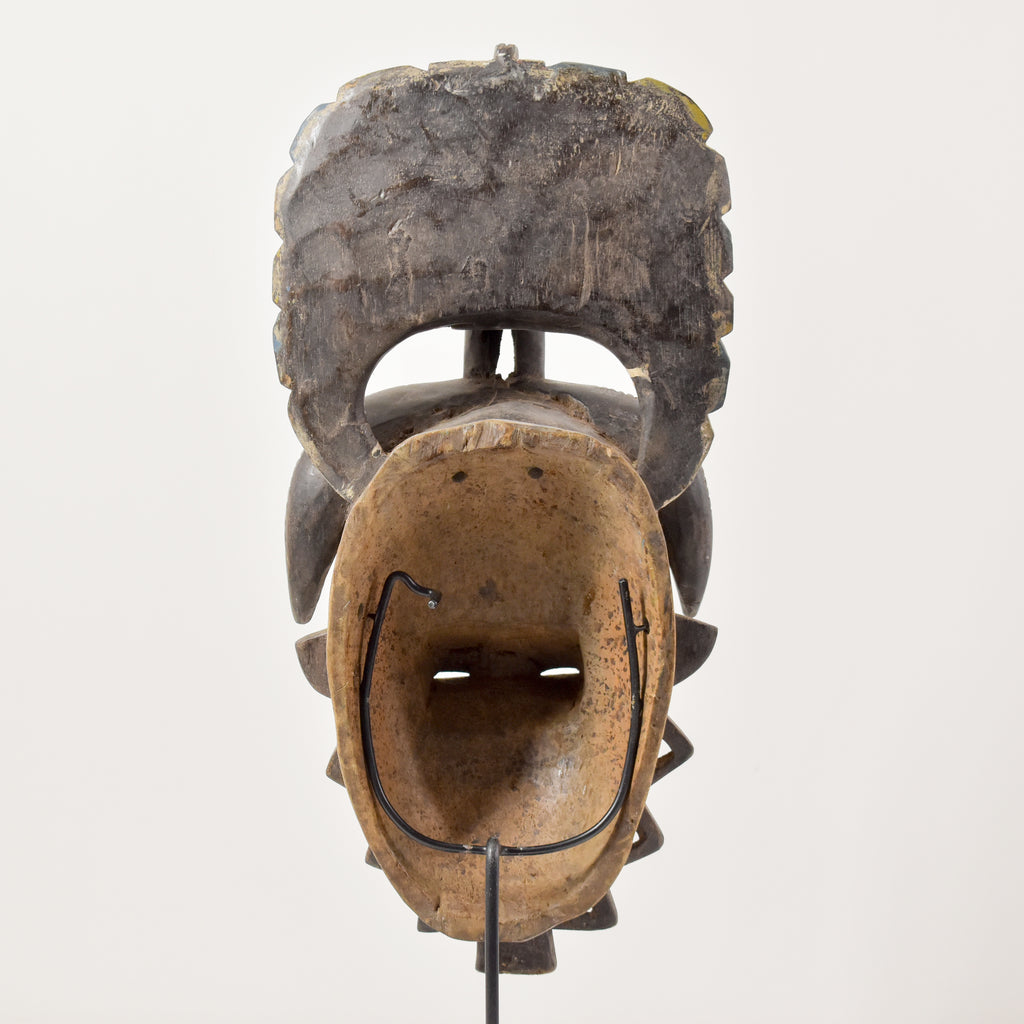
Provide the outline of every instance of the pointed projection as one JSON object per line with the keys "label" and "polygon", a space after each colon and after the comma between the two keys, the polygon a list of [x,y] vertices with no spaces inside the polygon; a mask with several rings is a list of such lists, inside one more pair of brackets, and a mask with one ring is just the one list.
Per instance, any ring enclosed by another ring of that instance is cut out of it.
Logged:
{"label": "pointed projection", "polygon": [[322,630],[303,637],[298,640],[295,646],[300,665],[307,680],[315,691],[326,697],[330,697],[326,656],[327,630]]}
{"label": "pointed projection", "polygon": [[[528,975],[538,975],[550,973],[556,969],[557,963],[553,933],[549,930],[534,938],[523,942],[500,942],[499,947],[499,972],[505,974]],[[480,941],[477,945],[476,970],[484,974],[484,944]]]}
{"label": "pointed projection", "polygon": [[350,504],[339,496],[313,464],[308,454],[304,452],[300,457],[293,472],[287,501],[285,534],[287,575],[293,618],[300,623],[308,622],[313,616],[328,572],[335,557]]}
{"label": "pointed projection", "polygon": [[326,767],[326,775],[331,780],[344,788],[345,784],[342,774],[339,756],[335,748]]}
{"label": "pointed projection", "polygon": [[650,811],[645,807],[637,828],[636,838],[626,863],[631,864],[659,851],[664,843],[664,835]]}
{"label": "pointed projection", "polygon": [[672,720],[668,719],[666,723],[663,741],[669,748],[669,752],[660,756],[657,762],[653,780],[656,783],[687,761],[692,755],[694,751],[693,745]]}
{"label": "pointed projection", "polygon": [[697,671],[707,659],[715,645],[718,632],[717,627],[692,618],[675,615],[676,639],[675,683],[679,683]]}
{"label": "pointed projection", "polygon": [[607,929],[616,925],[618,921],[618,915],[616,906],[610,891],[594,906],[586,912],[558,926],[560,930],[594,931]]}

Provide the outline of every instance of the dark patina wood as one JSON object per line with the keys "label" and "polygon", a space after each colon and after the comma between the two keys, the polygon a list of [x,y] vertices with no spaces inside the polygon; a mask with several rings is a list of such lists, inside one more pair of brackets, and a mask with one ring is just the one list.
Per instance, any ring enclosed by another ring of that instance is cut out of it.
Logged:
{"label": "dark patina wood", "polygon": [[[407,437],[442,424],[466,413],[512,397],[546,407],[552,401],[621,449],[632,461],[636,459],[641,424],[638,400],[613,390],[538,378],[504,380],[492,375],[394,388],[368,396],[365,402],[367,419],[385,454]],[[302,453],[293,473],[286,516],[286,545],[289,588],[295,620],[306,623],[312,617],[329,568],[335,556],[350,505],[317,470],[307,453]],[[693,482],[678,498],[661,509],[658,515],[666,538],[673,575],[687,616],[696,615],[708,580],[712,546],[711,506],[704,472],[699,470]],[[542,363],[543,339],[533,335],[531,355]]]}
{"label": "dark patina wood", "polygon": [[624,362],[638,391],[642,428],[637,438],[636,464],[658,508],[676,498],[694,478],[712,437],[707,419],[725,395],[728,361],[720,339],[731,329],[731,298],[722,281],[731,268],[731,241],[721,219],[730,202],[724,161],[705,144],[711,127],[697,105],[676,90],[650,79],[631,82],[614,70],[519,60],[514,47],[499,47],[492,62],[449,62],[421,70],[405,66],[363,77],[342,88],[337,101],[311,114],[292,147],[294,165],[278,186],[277,225],[283,239],[275,270],[275,298],[282,310],[275,333],[281,380],[292,390],[291,419],[310,456],[332,486],[352,502],[375,474],[383,450],[365,414],[364,392],[373,368],[384,353],[410,334],[449,323],[481,331],[503,328],[578,332],[606,346]]}

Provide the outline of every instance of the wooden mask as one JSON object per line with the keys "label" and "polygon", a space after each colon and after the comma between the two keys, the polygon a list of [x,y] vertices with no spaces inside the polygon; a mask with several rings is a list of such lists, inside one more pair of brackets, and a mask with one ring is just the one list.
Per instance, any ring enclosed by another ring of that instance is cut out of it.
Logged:
{"label": "wooden mask", "polygon": [[[609,888],[623,865],[659,848],[662,836],[646,807],[649,788],[693,752],[689,742],[667,716],[673,685],[702,665],[714,642],[716,629],[695,619],[710,565],[711,513],[701,464],[712,438],[708,417],[724,400],[729,362],[720,339],[731,329],[731,245],[722,217],[730,203],[724,162],[706,143],[711,127],[693,101],[661,83],[591,66],[521,61],[514,47],[500,46],[493,60],[395,68],[357,79],[306,119],[277,192],[276,223],[283,242],[275,263],[276,355],[292,422],[304,448],[292,479],[287,516],[288,581],[296,620],[310,621],[332,563],[329,627],[298,641],[299,658],[312,686],[333,701],[338,740],[327,773],[347,790],[377,864],[426,929],[480,942],[485,935],[485,858],[501,856],[501,896],[495,907],[502,969],[537,973],[554,967],[552,928],[604,928],[616,920]],[[409,336],[444,325],[466,331],[463,378],[403,387],[366,396],[369,377],[382,356]],[[545,331],[579,334],[608,348],[628,368],[637,397],[544,377]],[[495,370],[503,333],[515,346],[515,371],[505,380]],[[673,578],[684,614],[673,613]]]}

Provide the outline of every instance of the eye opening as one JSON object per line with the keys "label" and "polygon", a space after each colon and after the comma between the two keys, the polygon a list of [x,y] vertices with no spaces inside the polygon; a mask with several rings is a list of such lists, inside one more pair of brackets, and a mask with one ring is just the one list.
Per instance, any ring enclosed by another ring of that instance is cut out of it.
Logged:
{"label": "eye opening", "polygon": [[540,672],[540,676],[544,678],[565,678],[576,677],[580,675],[580,669],[570,666],[562,666],[560,667],[554,667],[546,669]]}
{"label": "eye opening", "polygon": [[470,678],[470,673],[462,670],[439,670],[433,674],[433,679],[439,681],[445,681],[465,679]]}
{"label": "eye opening", "polygon": [[[464,330],[469,324],[427,327],[409,336],[381,356],[372,371],[365,392],[367,396],[398,386],[462,379],[464,375]],[[540,327],[543,337],[543,376],[546,380],[615,390],[636,400],[636,387],[628,369],[611,350],[583,335],[546,331]],[[507,382],[514,375],[515,361],[511,329],[502,329],[502,338],[494,374]]]}

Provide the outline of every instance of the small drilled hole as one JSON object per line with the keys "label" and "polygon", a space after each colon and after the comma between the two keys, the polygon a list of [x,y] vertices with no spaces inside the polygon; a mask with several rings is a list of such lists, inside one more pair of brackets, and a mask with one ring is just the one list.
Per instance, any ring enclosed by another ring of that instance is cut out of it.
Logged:
{"label": "small drilled hole", "polygon": [[457,483],[464,481],[467,477],[467,473],[464,471],[459,471],[452,475],[452,480]]}
{"label": "small drilled hole", "polygon": [[535,466],[536,467],[531,467],[528,471],[528,476],[534,479],[538,479],[542,476],[544,471],[540,468]]}

